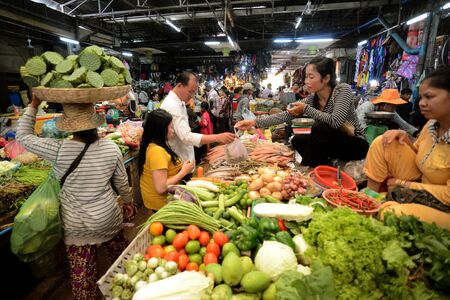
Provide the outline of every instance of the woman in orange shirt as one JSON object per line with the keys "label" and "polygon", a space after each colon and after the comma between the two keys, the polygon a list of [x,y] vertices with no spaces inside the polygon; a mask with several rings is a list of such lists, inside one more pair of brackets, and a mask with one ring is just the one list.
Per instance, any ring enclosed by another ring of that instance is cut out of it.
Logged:
{"label": "woman in orange shirt", "polygon": [[140,185],[142,197],[145,207],[154,210],[158,210],[166,204],[167,186],[178,184],[186,175],[190,174],[194,167],[193,162],[187,161],[182,163],[174,151],[168,146],[168,141],[174,137],[174,131],[172,121],[172,115],[164,110],[158,109],[150,112],[144,126],[144,131],[139,153],[138,169],[140,176]]}

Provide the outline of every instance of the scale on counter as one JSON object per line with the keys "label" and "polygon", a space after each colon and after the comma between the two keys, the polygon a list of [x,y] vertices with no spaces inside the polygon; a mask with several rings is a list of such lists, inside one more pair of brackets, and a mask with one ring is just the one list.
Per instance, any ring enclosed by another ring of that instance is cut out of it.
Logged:
{"label": "scale on counter", "polygon": [[393,112],[374,111],[372,112],[366,113],[367,126],[365,130],[367,138],[369,144],[378,136],[382,134],[389,129],[387,125],[392,121],[394,114]]}

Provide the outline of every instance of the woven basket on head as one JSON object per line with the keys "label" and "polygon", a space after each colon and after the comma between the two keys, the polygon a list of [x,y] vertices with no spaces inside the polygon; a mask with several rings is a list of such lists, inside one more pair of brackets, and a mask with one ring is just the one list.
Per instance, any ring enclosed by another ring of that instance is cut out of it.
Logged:
{"label": "woven basket on head", "polygon": [[109,87],[95,88],[45,88],[39,87],[33,88],[33,94],[41,100],[49,102],[62,103],[91,103],[104,101],[116,99],[124,96],[128,93],[130,89],[129,84],[124,86]]}

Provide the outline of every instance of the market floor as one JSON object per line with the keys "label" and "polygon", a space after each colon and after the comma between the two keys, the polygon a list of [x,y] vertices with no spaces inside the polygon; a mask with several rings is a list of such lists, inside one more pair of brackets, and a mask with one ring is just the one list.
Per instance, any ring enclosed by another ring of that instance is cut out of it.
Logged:
{"label": "market floor", "polygon": [[[72,299],[70,281],[67,274],[61,274],[45,280],[28,295],[24,300],[68,300]],[[134,218],[129,222],[134,224],[135,226],[131,227],[125,227],[124,233],[127,240],[132,241],[136,235],[138,231],[136,227],[146,221],[151,214],[149,210],[142,206],[137,212]],[[102,250],[99,250],[99,276],[103,276],[109,267],[111,263],[104,259],[105,255],[102,255]],[[104,299],[104,297],[100,297],[97,299]]]}

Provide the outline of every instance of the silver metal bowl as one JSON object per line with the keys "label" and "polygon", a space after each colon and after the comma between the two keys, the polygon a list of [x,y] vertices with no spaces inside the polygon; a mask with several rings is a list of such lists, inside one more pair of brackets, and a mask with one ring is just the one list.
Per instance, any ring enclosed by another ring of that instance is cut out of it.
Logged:
{"label": "silver metal bowl", "polygon": [[298,126],[302,126],[313,125],[315,121],[311,118],[296,118],[292,120],[292,124]]}
{"label": "silver metal bowl", "polygon": [[372,119],[392,119],[394,115],[394,113],[393,112],[375,111],[374,111],[372,112],[366,113],[366,117]]}

